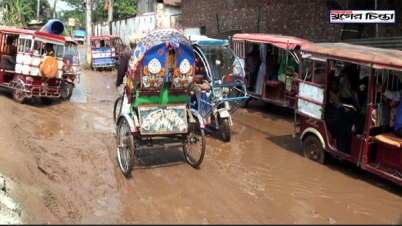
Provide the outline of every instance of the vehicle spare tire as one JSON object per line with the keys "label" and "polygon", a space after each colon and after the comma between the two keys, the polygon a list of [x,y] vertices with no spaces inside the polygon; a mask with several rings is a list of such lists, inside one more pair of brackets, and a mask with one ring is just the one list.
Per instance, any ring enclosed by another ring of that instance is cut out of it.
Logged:
{"label": "vehicle spare tire", "polygon": [[57,75],[58,71],[58,63],[56,58],[54,57],[49,56],[45,57],[40,65],[40,69],[41,75],[49,79],[53,78]]}

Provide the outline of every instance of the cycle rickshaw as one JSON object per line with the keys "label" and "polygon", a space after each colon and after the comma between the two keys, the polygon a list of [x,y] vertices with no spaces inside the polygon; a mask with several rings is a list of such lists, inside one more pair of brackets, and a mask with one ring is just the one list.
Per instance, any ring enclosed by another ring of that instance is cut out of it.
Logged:
{"label": "cycle rickshaw", "polygon": [[114,115],[116,132],[118,164],[123,174],[127,177],[131,173],[134,163],[135,151],[154,149],[164,149],[169,147],[182,148],[186,161],[196,169],[204,159],[206,145],[203,120],[198,111],[187,107],[188,89],[192,85],[195,72],[195,55],[190,41],[178,29],[164,28],[151,31],[140,40],[129,63],[127,74],[127,80],[123,95],[116,99],[114,107]]}

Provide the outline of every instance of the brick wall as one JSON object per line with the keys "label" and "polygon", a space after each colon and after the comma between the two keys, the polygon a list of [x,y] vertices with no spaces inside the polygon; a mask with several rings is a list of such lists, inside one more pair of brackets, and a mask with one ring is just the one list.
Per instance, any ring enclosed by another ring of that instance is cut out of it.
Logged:
{"label": "brick wall", "polygon": [[[342,25],[332,24],[328,24],[328,11],[327,0],[306,0],[302,1],[288,0],[189,0],[182,0],[182,23],[183,27],[197,27],[206,26],[206,34],[213,34],[226,31],[235,30],[241,30],[245,33],[271,33],[294,36],[314,41],[340,41],[341,35]],[[389,36],[392,29],[392,36],[402,35],[401,25],[402,19],[397,13],[398,20],[397,24],[383,26],[384,31],[382,36]],[[375,25],[363,29],[362,33],[363,37],[374,37]],[[346,8],[347,0],[335,0],[342,8]]]}

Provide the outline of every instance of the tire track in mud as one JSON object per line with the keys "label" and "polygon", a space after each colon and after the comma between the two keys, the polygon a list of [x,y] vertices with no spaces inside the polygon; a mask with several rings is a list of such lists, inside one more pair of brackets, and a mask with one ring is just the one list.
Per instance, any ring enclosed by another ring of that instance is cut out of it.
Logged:
{"label": "tire track in mud", "polygon": [[[107,151],[110,147],[111,135],[105,136],[105,132],[93,130],[81,131],[73,128],[75,123],[83,121],[74,116],[75,111],[70,111],[68,107],[69,103],[62,103],[58,105],[39,108],[25,105],[14,107],[12,111],[15,118],[13,125],[15,135],[27,149],[37,165],[37,172],[32,172],[46,189],[42,192],[43,203],[59,221],[59,223],[78,223],[83,219],[89,219],[97,217],[97,222],[117,222],[106,215],[111,212],[117,213],[119,207],[116,197],[116,187],[113,172],[109,172]],[[71,120],[70,125],[65,125],[68,135],[62,135],[53,130],[48,134],[35,134],[35,126],[46,127],[46,118],[50,119],[56,116]],[[89,114],[99,114],[99,112],[89,112]],[[37,125],[40,121],[45,125]],[[31,108],[28,112],[25,108]],[[110,199],[116,200],[110,203]]]}

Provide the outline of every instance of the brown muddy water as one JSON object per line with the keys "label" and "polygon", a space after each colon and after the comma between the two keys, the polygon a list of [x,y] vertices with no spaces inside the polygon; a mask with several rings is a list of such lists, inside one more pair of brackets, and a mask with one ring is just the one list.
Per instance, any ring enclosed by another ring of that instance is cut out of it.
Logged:
{"label": "brown muddy water", "polygon": [[137,152],[137,160],[131,178],[125,178],[117,166],[112,112],[114,100],[119,95],[114,86],[116,72],[100,72],[84,71],[80,83],[74,90],[72,98],[68,101],[58,101],[48,107],[38,102],[21,105],[14,102],[9,94],[0,92],[0,121],[3,129],[0,135],[0,172],[8,177],[14,186],[13,198],[24,211],[22,215],[26,223],[70,223],[121,224],[125,223],[154,224],[310,224],[395,224],[400,222],[402,215],[402,188],[357,168],[345,162],[334,161],[327,165],[320,165],[306,159],[301,155],[301,146],[298,137],[293,138],[293,112],[252,100],[249,108],[238,110],[233,116],[232,139],[230,143],[224,143],[217,134],[208,134],[206,156],[198,171],[185,163],[183,153],[179,150],[160,150]]}

